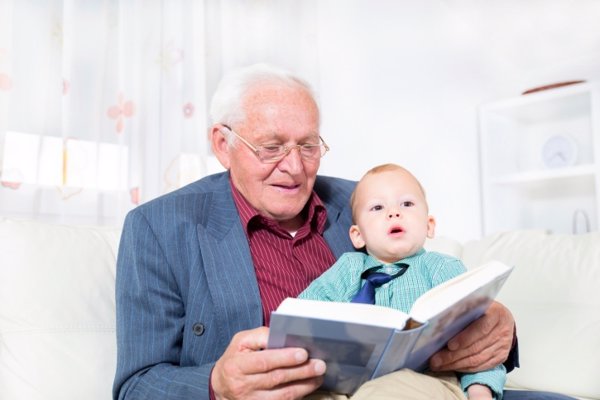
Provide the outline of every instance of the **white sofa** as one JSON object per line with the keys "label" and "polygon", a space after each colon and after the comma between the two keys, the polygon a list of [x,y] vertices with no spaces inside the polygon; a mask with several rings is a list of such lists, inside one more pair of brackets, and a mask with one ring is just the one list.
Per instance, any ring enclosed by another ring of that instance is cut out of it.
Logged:
{"label": "white sofa", "polygon": [[[0,400],[110,400],[116,358],[114,300],[115,261],[120,231],[114,228],[65,226],[0,218]],[[453,254],[462,258],[468,266],[475,266],[488,259],[498,259],[517,267],[500,294],[500,300],[510,308],[517,321],[522,367],[509,374],[509,387],[553,391],[585,399],[600,399],[600,233],[575,236],[565,235],[549,235],[540,231],[516,231],[496,235],[462,245],[450,239],[440,238],[426,243],[429,249]]]}

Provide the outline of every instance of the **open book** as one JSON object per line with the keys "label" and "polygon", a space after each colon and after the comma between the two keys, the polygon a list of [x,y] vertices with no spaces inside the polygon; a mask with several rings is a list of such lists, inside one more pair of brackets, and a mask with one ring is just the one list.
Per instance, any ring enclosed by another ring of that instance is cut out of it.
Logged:
{"label": "open book", "polygon": [[286,298],[271,316],[268,348],[301,347],[308,350],[311,358],[318,358],[327,362],[327,370],[322,388],[340,393],[351,394],[364,382],[403,368],[422,370],[426,367],[429,358],[465,327],[484,313],[495,297],[511,272],[513,268],[497,261],[492,261],[468,271],[430,290],[417,299],[408,315],[395,309],[367,304],[320,301]]}

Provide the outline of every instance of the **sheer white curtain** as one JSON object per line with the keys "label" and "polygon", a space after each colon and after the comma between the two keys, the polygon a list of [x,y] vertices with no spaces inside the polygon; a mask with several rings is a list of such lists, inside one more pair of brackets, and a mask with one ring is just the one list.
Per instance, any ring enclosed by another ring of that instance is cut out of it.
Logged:
{"label": "sheer white curtain", "polygon": [[316,1],[234,0],[221,1],[163,0],[128,1],[104,0],[87,1],[67,0],[0,0],[0,215],[89,224],[120,224],[126,212],[136,205],[179,187],[215,170],[206,135],[208,100],[222,74],[230,68],[257,62],[272,62],[293,70],[317,83]]}

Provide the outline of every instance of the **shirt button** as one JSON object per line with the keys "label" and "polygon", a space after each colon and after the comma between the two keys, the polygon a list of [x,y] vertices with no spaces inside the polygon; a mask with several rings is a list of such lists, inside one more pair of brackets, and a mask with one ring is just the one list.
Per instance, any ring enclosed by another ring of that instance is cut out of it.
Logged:
{"label": "shirt button", "polygon": [[203,324],[199,323],[195,323],[192,327],[192,328],[194,335],[199,336],[203,335],[205,328]]}

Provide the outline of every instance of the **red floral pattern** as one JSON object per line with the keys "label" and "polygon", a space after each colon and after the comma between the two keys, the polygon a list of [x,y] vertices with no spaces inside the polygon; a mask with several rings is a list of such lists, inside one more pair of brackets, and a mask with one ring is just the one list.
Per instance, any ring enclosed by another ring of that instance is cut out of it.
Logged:
{"label": "red floral pattern", "polygon": [[129,100],[124,100],[124,96],[120,93],[118,96],[118,101],[117,105],[110,106],[107,112],[108,117],[117,121],[116,126],[116,130],[118,134],[122,133],[124,129],[124,118],[128,118],[133,116],[135,111],[134,105],[133,101]]}

